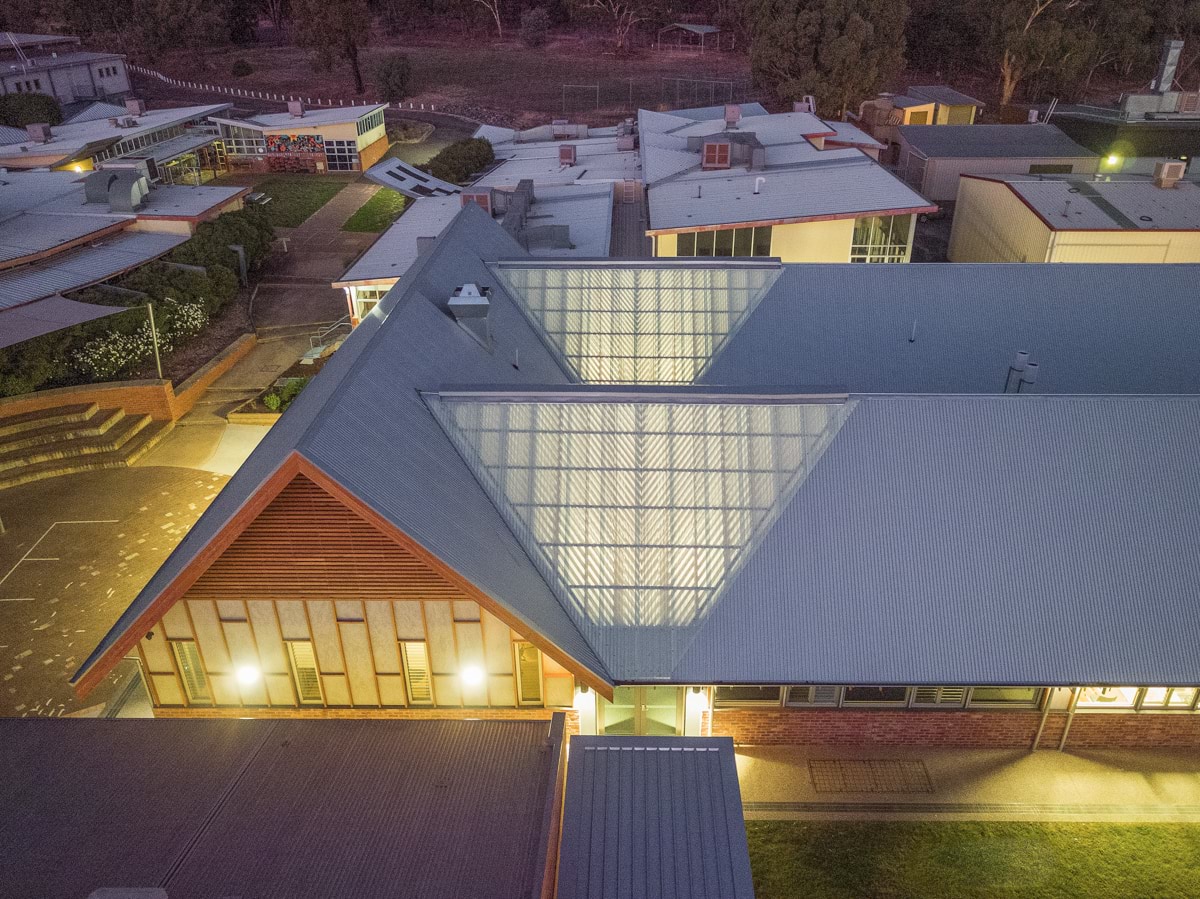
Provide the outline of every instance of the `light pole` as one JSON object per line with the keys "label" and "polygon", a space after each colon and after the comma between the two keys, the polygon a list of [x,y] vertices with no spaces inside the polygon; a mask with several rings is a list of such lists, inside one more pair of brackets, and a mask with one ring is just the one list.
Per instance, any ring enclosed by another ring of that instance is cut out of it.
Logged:
{"label": "light pole", "polygon": [[148,302],[146,308],[148,313],[154,354],[158,379],[162,380],[163,376],[160,357],[158,340],[152,303]]}

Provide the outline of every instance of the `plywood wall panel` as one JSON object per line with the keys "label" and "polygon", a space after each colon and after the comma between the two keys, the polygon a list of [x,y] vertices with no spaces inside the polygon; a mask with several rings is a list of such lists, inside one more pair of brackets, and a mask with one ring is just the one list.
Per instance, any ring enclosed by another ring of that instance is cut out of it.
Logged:
{"label": "plywood wall panel", "polygon": [[298,706],[298,701],[292,683],[291,674],[267,674],[265,680],[270,706]]}
{"label": "plywood wall panel", "polygon": [[351,706],[351,698],[347,680],[344,675],[322,675],[321,679],[326,703],[330,706]]}
{"label": "plywood wall panel", "polygon": [[480,618],[480,608],[477,602],[463,600],[453,602],[453,612],[455,621],[478,621]]}
{"label": "plywood wall panel", "polygon": [[407,699],[403,677],[399,675],[390,675],[380,674],[377,679],[380,702],[385,707],[396,707],[406,705]]}
{"label": "plywood wall panel", "polygon": [[192,630],[185,606],[177,603],[171,606],[164,615],[162,621],[168,639],[194,639],[195,635]]}
{"label": "plywood wall panel", "polygon": [[231,672],[231,662],[213,601],[198,600],[188,601],[188,611],[190,615],[205,669],[209,675]]}
{"label": "plywood wall panel", "polygon": [[455,642],[454,629],[450,604],[445,602],[425,602],[425,618],[431,668],[434,673],[457,675],[459,667]]}
{"label": "plywood wall panel", "polygon": [[327,601],[311,601],[307,603],[308,613],[319,670],[323,674],[339,673],[344,671],[338,632],[332,603]]}
{"label": "plywood wall panel", "polygon": [[304,603],[300,601],[278,601],[275,603],[281,628],[282,637],[286,640],[307,640],[312,639]]}
{"label": "plywood wall panel", "polygon": [[513,671],[513,654],[509,628],[488,612],[484,611],[481,617],[481,622],[487,671],[491,674],[500,675],[511,675]]}
{"label": "plywood wall panel", "polygon": [[460,676],[456,675],[436,675],[432,677],[435,701],[438,706],[461,706],[463,702]]}
{"label": "plywood wall panel", "polygon": [[287,673],[289,669],[281,634],[273,603],[256,601],[246,603],[253,634],[263,671],[270,673]]}
{"label": "plywood wall panel", "polygon": [[218,617],[223,621],[237,621],[246,619],[246,611],[244,603],[241,599],[217,599],[216,604]]}
{"label": "plywood wall panel", "polygon": [[249,705],[267,705],[266,687],[262,674],[262,663],[258,656],[256,644],[248,621],[233,621],[225,620],[222,624],[234,671],[237,676],[239,692],[243,703]]}
{"label": "plywood wall panel", "polygon": [[398,601],[393,603],[397,636],[399,640],[422,640],[426,639],[424,618],[422,612],[422,603],[415,601]]}
{"label": "plywood wall panel", "polygon": [[507,707],[516,706],[515,678],[510,675],[493,675],[488,678],[489,704],[494,707]]}
{"label": "plywood wall panel", "polygon": [[162,625],[158,623],[140,642],[142,654],[151,673],[174,673],[175,667],[170,647],[166,640],[165,631]]}
{"label": "plywood wall panel", "polygon": [[211,674],[209,680],[215,703],[220,706],[242,706],[241,696],[236,678],[233,674]]}
{"label": "plywood wall panel", "polygon": [[400,674],[400,661],[398,647],[398,640],[394,624],[392,604],[383,602],[366,602],[365,607],[366,618],[376,670],[380,674]]}
{"label": "plywood wall panel", "polygon": [[366,623],[340,621],[338,625],[340,631],[352,701],[354,706],[379,706],[379,700],[369,638]]}
{"label": "plywood wall panel", "polygon": [[158,704],[180,706],[184,705],[184,698],[174,674],[156,674],[150,676]]}
{"label": "plywood wall panel", "polygon": [[363,602],[356,600],[335,600],[335,609],[336,615],[339,621],[364,621]]}

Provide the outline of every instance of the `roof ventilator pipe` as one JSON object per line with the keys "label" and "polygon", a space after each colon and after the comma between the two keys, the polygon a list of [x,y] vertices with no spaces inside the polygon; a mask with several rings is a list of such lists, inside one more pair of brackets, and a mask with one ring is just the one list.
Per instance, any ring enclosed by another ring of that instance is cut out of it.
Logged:
{"label": "roof ventilator pipe", "polygon": [[1018,386],[1029,364],[1029,353],[1025,351],[1018,351],[1015,355],[1014,360],[1010,365],[1006,374],[1006,378],[1002,392],[1006,394],[1010,392],[1014,375],[1018,375]]}
{"label": "roof ventilator pipe", "polygon": [[455,290],[448,303],[449,311],[459,325],[482,346],[490,352],[492,345],[492,339],[489,316],[490,302],[487,296],[487,289],[473,283],[466,283]]}
{"label": "roof ventilator pipe", "polygon": [[761,176],[757,176],[755,180],[753,193],[756,195],[760,194],[760,189],[763,184],[765,184],[765,177]]}

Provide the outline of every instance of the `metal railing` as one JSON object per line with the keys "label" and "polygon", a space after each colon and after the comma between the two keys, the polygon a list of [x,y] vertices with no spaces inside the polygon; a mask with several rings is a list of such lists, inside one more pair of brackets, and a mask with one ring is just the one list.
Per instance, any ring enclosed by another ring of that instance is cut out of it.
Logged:
{"label": "metal railing", "polygon": [[312,349],[329,344],[331,337],[335,336],[340,329],[345,328],[348,334],[351,327],[351,322],[348,314],[339,319],[316,333],[310,335],[310,348]]}

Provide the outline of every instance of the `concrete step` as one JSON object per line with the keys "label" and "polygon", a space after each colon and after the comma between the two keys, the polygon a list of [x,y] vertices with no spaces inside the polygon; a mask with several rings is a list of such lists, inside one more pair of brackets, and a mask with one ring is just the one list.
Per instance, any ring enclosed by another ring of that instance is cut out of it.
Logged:
{"label": "concrete step", "polygon": [[39,446],[56,442],[103,435],[124,418],[126,413],[123,408],[100,409],[91,418],[76,422],[58,422],[39,428],[22,431],[10,437],[0,436],[0,456],[25,448]]}
{"label": "concrete step", "polygon": [[7,416],[0,417],[0,439],[29,430],[34,430],[60,423],[86,421],[100,409],[97,403],[64,406]]}
{"label": "concrete step", "polygon": [[124,416],[104,433],[99,435],[77,437],[72,439],[62,439],[37,446],[0,453],[0,472],[6,472],[45,462],[112,453],[119,453],[126,444],[154,420],[148,415],[136,416]]}
{"label": "concrete step", "polygon": [[43,461],[10,471],[0,473],[0,490],[36,481],[70,474],[107,469],[128,467],[139,460],[165,437],[174,427],[174,422],[152,420],[148,426],[144,426],[118,450],[95,454]]}

